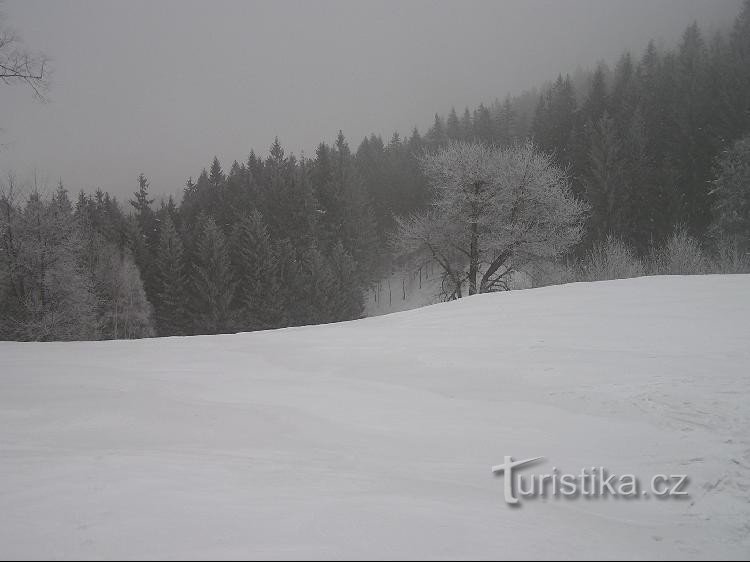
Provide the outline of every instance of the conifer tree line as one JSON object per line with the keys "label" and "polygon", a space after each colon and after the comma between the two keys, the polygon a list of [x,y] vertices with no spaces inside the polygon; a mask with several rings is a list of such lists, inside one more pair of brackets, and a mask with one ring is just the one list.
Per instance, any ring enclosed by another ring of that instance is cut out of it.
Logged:
{"label": "conifer tree line", "polygon": [[131,248],[136,235],[134,225],[115,200],[100,190],[93,197],[82,193],[73,204],[62,182],[51,197],[42,197],[36,189],[23,201],[14,179],[10,175],[0,200],[0,339],[37,341],[136,338],[154,335],[152,312]]}
{"label": "conifer tree line", "polygon": [[141,173],[134,196],[124,205],[100,190],[91,196],[81,192],[74,203],[62,183],[48,201],[35,190],[23,200],[11,177],[0,199],[2,215],[2,276],[0,280],[0,338],[21,340],[100,339],[226,333],[354,319],[363,316],[363,290],[377,277],[384,255],[370,199],[344,135],[340,133],[333,145],[319,144],[314,160],[287,156],[277,138],[265,159],[251,153],[245,163],[234,162],[226,173],[217,158],[194,180],[188,180],[179,206],[172,197],[156,206],[147,178]]}
{"label": "conifer tree line", "polygon": [[[721,160],[750,130],[750,2],[746,1],[731,30],[706,37],[696,23],[687,28],[675,50],[659,50],[652,41],[639,57],[626,51],[612,68],[601,62],[593,71],[561,76],[538,91],[531,91],[457,114],[454,108],[446,117],[437,115],[424,140],[428,147],[440,146],[449,140],[472,140],[503,146],[531,138],[539,149],[551,153],[559,165],[568,170],[574,192],[591,207],[586,236],[574,252],[579,256],[612,235],[632,246],[641,256],[663,243],[677,229],[684,229],[693,237],[703,242],[726,233],[720,227],[728,209],[715,185],[722,168]],[[744,210],[745,229],[749,224]]]}
{"label": "conifer tree line", "polygon": [[277,138],[264,156],[251,152],[246,160],[224,167],[218,158],[185,185],[181,199],[155,202],[147,177],[140,175],[134,195],[124,203],[101,191],[71,197],[62,182],[50,197],[19,189],[13,177],[6,179],[0,198],[0,339],[37,340],[107,339],[236,332],[353,319],[362,316],[364,290],[393,270],[395,258],[389,242],[400,218],[427,209],[433,196],[419,161],[456,140],[503,147],[531,141],[567,171],[574,194],[589,208],[583,240],[571,250],[571,256],[583,256],[600,242],[617,237],[643,256],[680,229],[704,244],[731,235],[746,253],[750,250],[750,159],[750,4],[747,0],[731,31],[706,38],[696,24],[688,27],[675,50],[658,50],[652,42],[639,57],[626,52],[612,69],[601,63],[594,71],[559,77],[542,88],[436,118],[423,136],[416,128],[404,138],[395,132],[388,141],[375,134],[366,137],[354,151],[340,132],[333,144],[321,143],[310,159],[287,154]]}

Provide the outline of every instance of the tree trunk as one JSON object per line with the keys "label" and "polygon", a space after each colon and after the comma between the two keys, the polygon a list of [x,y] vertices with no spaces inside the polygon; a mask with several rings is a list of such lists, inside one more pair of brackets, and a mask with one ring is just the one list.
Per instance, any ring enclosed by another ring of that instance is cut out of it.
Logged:
{"label": "tree trunk", "polygon": [[477,293],[478,260],[478,228],[476,223],[473,223],[471,227],[470,257],[469,272],[469,295],[473,295]]}
{"label": "tree trunk", "polygon": [[[479,266],[479,242],[478,219],[479,213],[475,210],[473,213],[471,228],[469,275],[469,295],[473,295],[477,293],[477,281]],[[480,190],[481,182],[474,183],[474,194],[478,197]]]}

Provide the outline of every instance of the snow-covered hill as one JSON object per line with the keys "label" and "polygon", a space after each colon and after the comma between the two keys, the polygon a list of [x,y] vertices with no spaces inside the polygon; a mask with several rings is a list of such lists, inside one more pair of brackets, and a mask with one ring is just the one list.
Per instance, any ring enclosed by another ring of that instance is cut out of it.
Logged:
{"label": "snow-covered hill", "polygon": [[[0,344],[0,557],[100,558],[420,557],[461,558],[647,558],[750,557],[750,276],[651,277],[554,287],[474,297],[408,312],[340,324],[236,335],[94,343]],[[659,473],[690,475],[689,499],[528,499],[516,509],[503,500],[503,482],[489,471],[507,455],[522,458],[545,456],[546,464],[532,470],[550,471],[553,466],[572,472],[590,465],[646,477]]]}

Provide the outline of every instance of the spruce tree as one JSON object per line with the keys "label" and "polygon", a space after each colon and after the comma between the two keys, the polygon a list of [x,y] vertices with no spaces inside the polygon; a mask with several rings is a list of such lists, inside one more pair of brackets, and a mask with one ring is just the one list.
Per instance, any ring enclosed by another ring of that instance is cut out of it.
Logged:
{"label": "spruce tree", "polygon": [[588,232],[589,238],[596,241],[602,241],[609,235],[620,235],[618,215],[622,208],[623,178],[623,163],[621,142],[618,137],[614,120],[605,113],[590,132],[589,167],[586,184],[587,199],[592,206]]}
{"label": "spruce tree", "polygon": [[484,104],[480,104],[478,108],[475,110],[473,120],[473,130],[476,137],[480,142],[490,145],[494,143],[494,128],[491,115],[489,109]]}
{"label": "spruce tree", "polygon": [[517,115],[512,103],[510,96],[506,96],[505,100],[499,109],[497,117],[497,142],[501,145],[510,145],[517,140]]}
{"label": "spruce tree", "polygon": [[425,140],[426,144],[428,150],[435,150],[444,144],[448,138],[445,129],[446,128],[440,116],[436,113],[434,117],[434,121],[433,125],[427,133]]}
{"label": "spruce tree", "polygon": [[288,239],[282,239],[274,242],[274,251],[276,270],[274,300],[268,302],[278,307],[271,312],[276,320],[275,327],[283,327],[300,324],[305,322],[306,315],[304,311],[304,298],[305,280],[301,274],[301,266],[294,247]]}
{"label": "spruce tree", "polygon": [[279,309],[285,305],[280,302],[276,262],[273,245],[266,226],[260,213],[256,211],[242,219],[235,225],[231,240],[231,255],[237,284],[235,294],[235,307],[238,312],[237,325],[238,329],[246,331],[271,328],[277,326],[280,320]]}
{"label": "spruce tree", "polygon": [[362,282],[369,281],[377,263],[378,245],[375,221],[362,180],[358,173],[348,146],[341,132],[337,139],[333,161],[332,188],[335,195],[335,207],[329,210],[337,223],[337,227],[327,249],[332,248],[336,243],[341,242],[359,265]]}
{"label": "spruce tree", "polygon": [[445,130],[447,138],[451,140],[461,140],[461,127],[460,122],[454,107],[452,107],[446,121],[446,126]]}
{"label": "spruce tree", "polygon": [[227,243],[224,235],[212,217],[205,222],[197,244],[194,268],[192,277],[195,299],[194,329],[198,333],[224,333],[230,330],[233,324],[233,300],[235,287]]}
{"label": "spruce tree", "polygon": [[606,80],[606,68],[603,64],[599,64],[596,69],[593,75],[590,89],[583,104],[582,111],[582,120],[590,126],[594,126],[602,117],[607,110],[608,104],[608,94]]}
{"label": "spruce tree", "polygon": [[336,299],[338,298],[337,281],[324,254],[314,244],[303,253],[301,262],[297,272],[298,278],[296,282],[300,292],[300,297],[295,312],[295,323],[304,325],[311,324],[332,322],[337,320],[335,307]]}
{"label": "spruce tree", "polygon": [[186,306],[189,297],[186,278],[182,243],[181,238],[169,214],[165,215],[162,223],[157,256],[158,282],[159,288],[155,305],[158,332],[161,336],[186,334],[189,328],[186,310]]}
{"label": "spruce tree", "polygon": [[576,110],[575,92],[569,76],[559,76],[550,92],[547,116],[548,122],[546,127],[548,136],[546,140],[548,144],[547,149],[555,153],[558,163],[565,167],[571,164],[573,157],[573,153],[571,149],[571,141],[575,126]]}
{"label": "spruce tree", "polygon": [[[148,300],[152,302],[156,300],[157,286],[155,256],[156,247],[158,243],[158,231],[156,217],[151,206],[154,200],[149,197],[149,182],[143,173],[138,176],[139,187],[130,203],[135,211],[134,222],[130,227],[134,257],[141,274]],[[94,226],[99,228],[99,224]],[[102,206],[95,203],[98,207]]]}
{"label": "spruce tree", "polygon": [[461,133],[461,139],[468,141],[476,139],[476,134],[474,130],[471,114],[468,107],[466,107],[464,112],[462,115],[460,123]]}
{"label": "spruce tree", "polygon": [[335,282],[335,294],[332,300],[333,308],[333,319],[338,321],[355,319],[362,316],[364,307],[362,286],[357,271],[357,264],[341,243],[337,243],[332,250],[330,257],[330,266]]}
{"label": "spruce tree", "polygon": [[217,156],[214,156],[211,167],[210,166],[209,179],[210,184],[214,189],[218,189],[223,186],[225,179],[226,179],[223,171]]}

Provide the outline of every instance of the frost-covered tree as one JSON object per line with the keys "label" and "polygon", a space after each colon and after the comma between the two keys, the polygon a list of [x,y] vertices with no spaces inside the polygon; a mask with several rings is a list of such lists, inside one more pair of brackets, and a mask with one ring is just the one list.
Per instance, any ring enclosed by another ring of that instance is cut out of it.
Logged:
{"label": "frost-covered tree", "polygon": [[129,252],[119,250],[111,244],[104,244],[99,251],[94,281],[98,303],[98,327],[101,339],[131,339],[149,337],[155,335],[151,319],[152,309],[145,292],[138,268]]}
{"label": "frost-covered tree", "polygon": [[585,205],[572,195],[565,172],[555,165],[550,156],[541,153],[531,144],[500,148],[478,144],[458,142],[422,159],[422,167],[434,191],[434,200],[429,210],[398,221],[399,228],[395,238],[396,246],[402,255],[433,258],[443,269],[447,299],[462,296],[462,284],[467,283],[469,295],[507,288],[508,275],[534,258],[554,258],[569,249],[582,238]]}
{"label": "frost-covered tree", "polygon": [[96,299],[91,282],[80,261],[81,233],[74,220],[70,203],[64,192],[60,192],[51,200],[44,199],[36,192],[32,193],[24,205],[18,203],[13,178],[9,177],[7,188],[0,195],[0,302],[0,338],[6,339],[39,341],[93,339],[97,336],[95,315]]}
{"label": "frost-covered tree", "polygon": [[686,228],[683,226],[676,229],[660,250],[656,251],[652,258],[654,272],[658,274],[671,275],[685,275],[702,274],[708,272],[709,263],[698,240],[690,236]]}
{"label": "frost-covered tree", "polygon": [[591,250],[581,264],[580,279],[587,281],[597,281],[630,278],[642,276],[646,273],[645,267],[632,248],[613,235],[608,235],[604,242],[596,242]]}
{"label": "frost-covered tree", "polygon": [[718,173],[714,183],[714,189],[712,193],[715,199],[714,208],[714,229],[717,235],[728,240],[735,244],[740,252],[750,253],[750,134],[738,141],[728,150],[721,155],[717,167]]}

